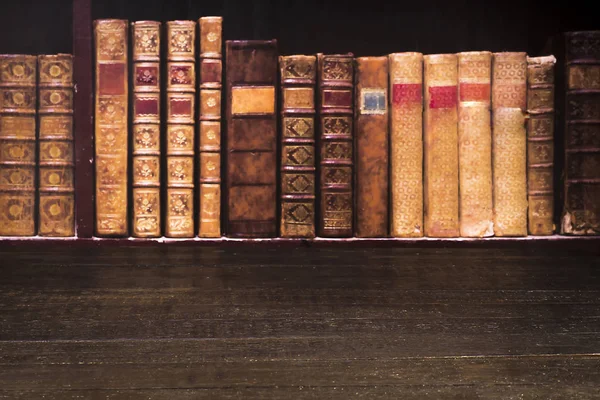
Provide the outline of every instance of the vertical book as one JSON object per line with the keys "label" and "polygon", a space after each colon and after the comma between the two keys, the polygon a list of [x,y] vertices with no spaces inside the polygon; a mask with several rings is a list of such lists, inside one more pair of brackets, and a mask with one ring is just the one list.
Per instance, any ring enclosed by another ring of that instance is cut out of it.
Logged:
{"label": "vertical book", "polygon": [[226,235],[233,237],[275,237],[277,233],[277,154],[277,135],[276,94],[278,53],[276,40],[253,40],[249,41],[226,41],[227,121],[227,178],[227,200]]}
{"label": "vertical book", "polygon": [[74,236],[74,180],[73,115],[73,56],[68,54],[59,54],[55,55],[42,55],[38,56],[39,82],[38,86],[39,110],[39,177],[38,232],[40,236],[55,236],[59,237]]}
{"label": "vertical book", "polygon": [[389,230],[388,202],[389,194],[388,177],[389,161],[388,98],[387,94],[388,82],[388,57],[359,57],[355,59],[355,118],[356,186],[356,211],[356,237],[387,237]]}
{"label": "vertical book", "polygon": [[292,55],[279,58],[281,82],[281,127],[282,131],[281,148],[281,204],[280,231],[282,237],[303,237],[310,238],[315,236],[315,96],[316,74],[316,57],[307,55]]}
{"label": "vertical book", "polygon": [[133,92],[132,187],[133,214],[132,219],[132,236],[137,237],[161,237],[161,220],[160,149],[161,140],[160,109],[160,33],[161,23],[154,21],[138,21],[132,23],[133,59]]}
{"label": "vertical book", "polygon": [[199,22],[200,51],[199,56],[200,84],[200,117],[199,140],[200,176],[199,233],[200,237],[221,237],[220,211],[221,207],[221,102],[222,72],[222,17],[200,17]]}
{"label": "vertical book", "polygon": [[35,235],[35,204],[36,190],[35,181],[36,153],[36,99],[37,57],[29,55],[0,55],[0,236],[30,236]]}
{"label": "vertical book", "polygon": [[96,193],[95,200],[96,234],[100,236],[128,236],[128,228],[128,138],[128,22],[124,20],[95,20],[96,77],[95,94],[95,153]]}
{"label": "vertical book", "polygon": [[354,57],[352,53],[327,55],[319,53],[317,57],[318,67],[318,103],[317,110],[318,114],[319,144],[319,184],[320,194],[318,220],[318,235],[325,237],[353,237],[354,200],[353,191],[353,131],[353,103]]}

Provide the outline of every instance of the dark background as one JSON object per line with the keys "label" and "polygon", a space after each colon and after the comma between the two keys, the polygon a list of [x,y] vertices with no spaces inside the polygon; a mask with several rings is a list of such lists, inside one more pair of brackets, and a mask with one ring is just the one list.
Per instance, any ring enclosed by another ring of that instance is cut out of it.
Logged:
{"label": "dark background", "polygon": [[[356,56],[379,55],[404,51],[419,51],[425,54],[477,50],[502,51],[526,51],[531,56],[550,53],[549,38],[567,30],[600,29],[600,23],[591,1],[557,1],[526,0],[519,2],[512,0],[469,0],[441,1],[361,0],[354,3],[337,0],[327,1],[305,0],[93,0],[93,18],[122,18],[132,20],[149,19],[163,21],[178,19],[196,19],[201,16],[220,15],[224,17],[224,39],[278,39],[281,54],[353,52]],[[43,53],[72,52],[71,24],[72,20],[72,0],[2,0],[0,7],[0,53]]]}

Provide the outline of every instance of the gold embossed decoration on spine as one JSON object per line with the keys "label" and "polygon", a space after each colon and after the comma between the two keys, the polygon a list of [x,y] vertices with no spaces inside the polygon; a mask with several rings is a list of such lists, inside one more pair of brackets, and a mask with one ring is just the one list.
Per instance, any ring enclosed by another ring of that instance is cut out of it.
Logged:
{"label": "gold embossed decoration on spine", "polygon": [[310,238],[315,236],[315,138],[314,134],[315,110],[316,56],[304,55],[280,56],[279,61],[281,81],[282,106],[281,111],[282,140],[281,169],[281,217],[280,228],[282,237],[305,237]]}
{"label": "gold embossed decoration on spine", "polygon": [[552,235],[554,231],[553,217],[554,201],[553,170],[554,148],[554,69],[556,61],[555,56],[527,57],[527,80],[528,84],[527,97],[527,142],[528,212],[528,233],[532,235]]}
{"label": "gold embossed decoration on spine", "polygon": [[96,52],[95,139],[95,162],[96,184],[95,209],[96,221],[96,236],[128,236],[128,197],[127,193],[128,177],[128,75],[127,67],[128,55],[128,22],[124,20],[96,20],[94,24]]}
{"label": "gold embossed decoration on spine", "polygon": [[0,236],[30,236],[35,235],[35,194],[36,136],[36,95],[37,57],[28,55],[0,55]]}
{"label": "gold embossed decoration on spine", "polygon": [[525,122],[526,98],[526,53],[520,52],[494,53],[493,60],[492,95],[493,169],[494,232],[496,236],[527,236],[527,207],[526,135]]}
{"label": "gold embossed decoration on spine", "polygon": [[422,92],[423,74],[423,57],[422,53],[408,52],[389,54],[390,96],[390,138],[391,166],[390,170],[391,210],[391,237],[423,237],[423,96]]}
{"label": "gold embossed decoration on spine", "polygon": [[166,228],[165,237],[194,237],[194,170],[195,84],[196,80],[195,65],[195,21],[168,21],[167,26],[167,39],[168,58],[166,80],[167,78],[167,190],[166,213]]}
{"label": "gold embossed decoration on spine", "polygon": [[493,235],[492,151],[491,116],[491,67],[492,53],[487,51],[458,53],[459,93],[459,123],[458,127],[459,143],[459,181],[460,235],[464,237],[485,237]]}
{"label": "gold embossed decoration on spine", "polygon": [[38,56],[39,80],[39,177],[38,232],[40,236],[54,236],[61,237],[74,236],[74,193],[73,128],[73,56],[68,54],[42,55]]}
{"label": "gold embossed decoration on spine", "polygon": [[133,96],[132,185],[132,200],[133,204],[132,227],[132,236],[137,237],[161,237],[160,151],[160,29],[161,23],[154,21],[138,21],[131,24],[133,47]]}
{"label": "gold embossed decoration on spine", "polygon": [[459,207],[458,140],[457,93],[458,73],[457,56],[453,54],[424,55],[425,108],[424,117],[424,140],[425,144],[424,181],[424,203],[425,235],[429,237],[459,237]]}
{"label": "gold embossed decoration on spine", "polygon": [[222,61],[222,17],[212,16],[210,17],[201,17],[198,22],[199,26],[200,49],[199,58],[200,80],[200,113],[199,144],[200,164],[199,229],[199,237],[216,238],[221,236],[220,212],[221,208],[221,129]]}

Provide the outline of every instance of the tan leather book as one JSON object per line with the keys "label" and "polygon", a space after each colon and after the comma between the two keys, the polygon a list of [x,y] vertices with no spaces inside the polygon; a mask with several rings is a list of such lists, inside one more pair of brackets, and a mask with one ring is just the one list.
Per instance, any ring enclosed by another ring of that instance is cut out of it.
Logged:
{"label": "tan leather book", "polygon": [[165,237],[188,238],[194,237],[194,148],[195,126],[195,88],[196,84],[195,61],[195,43],[196,21],[168,21],[167,26],[167,69],[166,73],[167,107],[167,149],[166,153],[167,177],[167,192],[165,222]]}
{"label": "tan leather book", "polygon": [[565,55],[565,85],[564,89],[565,143],[564,186],[564,200],[561,225],[561,233],[569,235],[600,235],[600,30],[567,32],[564,36]]}
{"label": "tan leather book", "polygon": [[244,40],[226,41],[227,120],[227,185],[226,189],[227,201],[226,234],[231,237],[277,237],[277,112],[277,80],[278,59],[277,40],[272,40]]}
{"label": "tan leather book", "polygon": [[37,57],[29,55],[0,55],[0,236],[35,236],[35,189],[36,143],[36,99]]}
{"label": "tan leather book", "polygon": [[128,236],[128,230],[128,147],[128,22],[124,20],[105,19],[94,21],[96,60],[95,112],[95,152],[96,194],[95,198],[96,236]]}
{"label": "tan leather book", "polygon": [[531,57],[527,57],[527,154],[528,208],[528,234],[533,235],[552,235],[554,231],[553,215],[554,205],[554,187],[553,183],[554,155],[554,71],[556,60],[554,56]]}
{"label": "tan leather book", "polygon": [[391,211],[391,237],[422,237],[424,232],[423,225],[423,73],[423,54],[414,52],[389,54],[390,100],[390,140],[391,164],[390,169]]}
{"label": "tan leather book", "polygon": [[526,99],[526,70],[527,66],[526,53],[522,52],[503,52],[493,54],[492,101],[493,173],[494,232],[496,236],[527,236],[527,206],[526,136],[525,121]]}
{"label": "tan leather book", "polygon": [[199,22],[200,51],[199,56],[200,82],[200,136],[199,143],[200,165],[200,204],[199,229],[198,236],[203,237],[221,237],[221,155],[221,106],[222,74],[222,17],[214,17],[200,17]]}
{"label": "tan leather book", "polygon": [[161,23],[154,21],[138,21],[131,24],[133,47],[133,95],[132,188],[133,213],[132,218],[132,236],[137,237],[161,237],[161,223],[160,146],[161,142],[160,109],[161,84],[160,79],[160,35]]}
{"label": "tan leather book", "polygon": [[353,187],[354,162],[353,141],[354,134],[353,117],[354,57],[352,53],[327,55],[318,53],[317,57],[318,69],[318,85],[317,104],[320,154],[319,163],[319,182],[320,192],[319,211],[317,215],[318,235],[324,237],[353,237],[354,202]]}
{"label": "tan leather book", "polygon": [[491,71],[492,53],[487,51],[458,53],[459,94],[458,123],[459,149],[459,193],[460,215],[460,235],[464,237],[487,237],[493,235],[492,151],[491,144],[492,140],[491,127]]}
{"label": "tan leather book", "polygon": [[73,131],[73,56],[69,54],[58,54],[56,55],[42,55],[38,56],[39,82],[38,86],[39,110],[39,193],[38,216],[38,235],[43,236],[69,237],[75,235],[74,212],[74,164]]}
{"label": "tan leather book", "polygon": [[389,218],[388,209],[389,189],[388,178],[389,161],[388,98],[387,91],[389,75],[388,70],[388,56],[380,57],[361,57],[355,58],[355,133],[356,168],[356,213],[355,229],[357,237],[387,237],[389,233]]}
{"label": "tan leather book", "polygon": [[311,238],[315,236],[315,113],[316,57],[307,55],[292,55],[279,58],[279,62],[281,82],[281,115],[282,137],[281,166],[281,204],[280,233],[282,237],[300,237]]}
{"label": "tan leather book", "polygon": [[424,158],[424,205],[425,235],[429,237],[459,237],[459,203],[458,122],[457,101],[458,69],[457,56],[453,54],[424,55],[424,80],[425,84],[424,117],[424,139],[425,143]]}

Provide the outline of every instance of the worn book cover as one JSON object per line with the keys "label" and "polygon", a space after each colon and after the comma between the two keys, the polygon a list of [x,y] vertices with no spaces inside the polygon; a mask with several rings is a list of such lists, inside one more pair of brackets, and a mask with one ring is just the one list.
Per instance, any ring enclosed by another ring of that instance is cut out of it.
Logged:
{"label": "worn book cover", "polygon": [[39,80],[38,87],[39,109],[39,192],[38,215],[38,232],[40,236],[54,236],[59,237],[74,236],[75,232],[74,217],[74,164],[73,131],[73,56],[69,54],[58,54],[56,55],[42,55],[38,57]]}
{"label": "worn book cover", "polygon": [[359,57],[355,59],[355,119],[356,183],[356,212],[355,229],[357,237],[387,237],[389,232],[389,134],[388,97],[387,93],[388,83],[388,56],[380,57]]}
{"label": "worn book cover", "polygon": [[308,55],[281,56],[279,60],[281,83],[281,127],[282,131],[281,146],[281,181],[280,232],[282,237],[301,237],[310,238],[315,236],[315,128],[315,96],[316,74],[316,57]]}
{"label": "worn book cover", "polygon": [[391,236],[396,237],[422,237],[424,232],[423,217],[423,68],[423,54],[415,52],[389,54],[390,120],[390,192]]}
{"label": "worn book cover", "polygon": [[458,63],[456,54],[424,55],[424,80],[425,84],[424,115],[424,139],[425,143],[424,158],[424,205],[425,235],[429,237],[459,237],[459,187],[458,138],[458,114],[457,107]]}
{"label": "worn book cover", "polygon": [[35,219],[35,207],[36,187],[35,183],[36,151],[36,103],[37,57],[30,55],[0,55],[0,236],[32,236],[36,234]]}
{"label": "worn book cover", "polygon": [[278,53],[276,40],[226,41],[227,121],[227,165],[226,189],[227,193],[226,234],[232,237],[277,237],[277,116],[276,112],[277,96],[276,89],[277,81]]}

